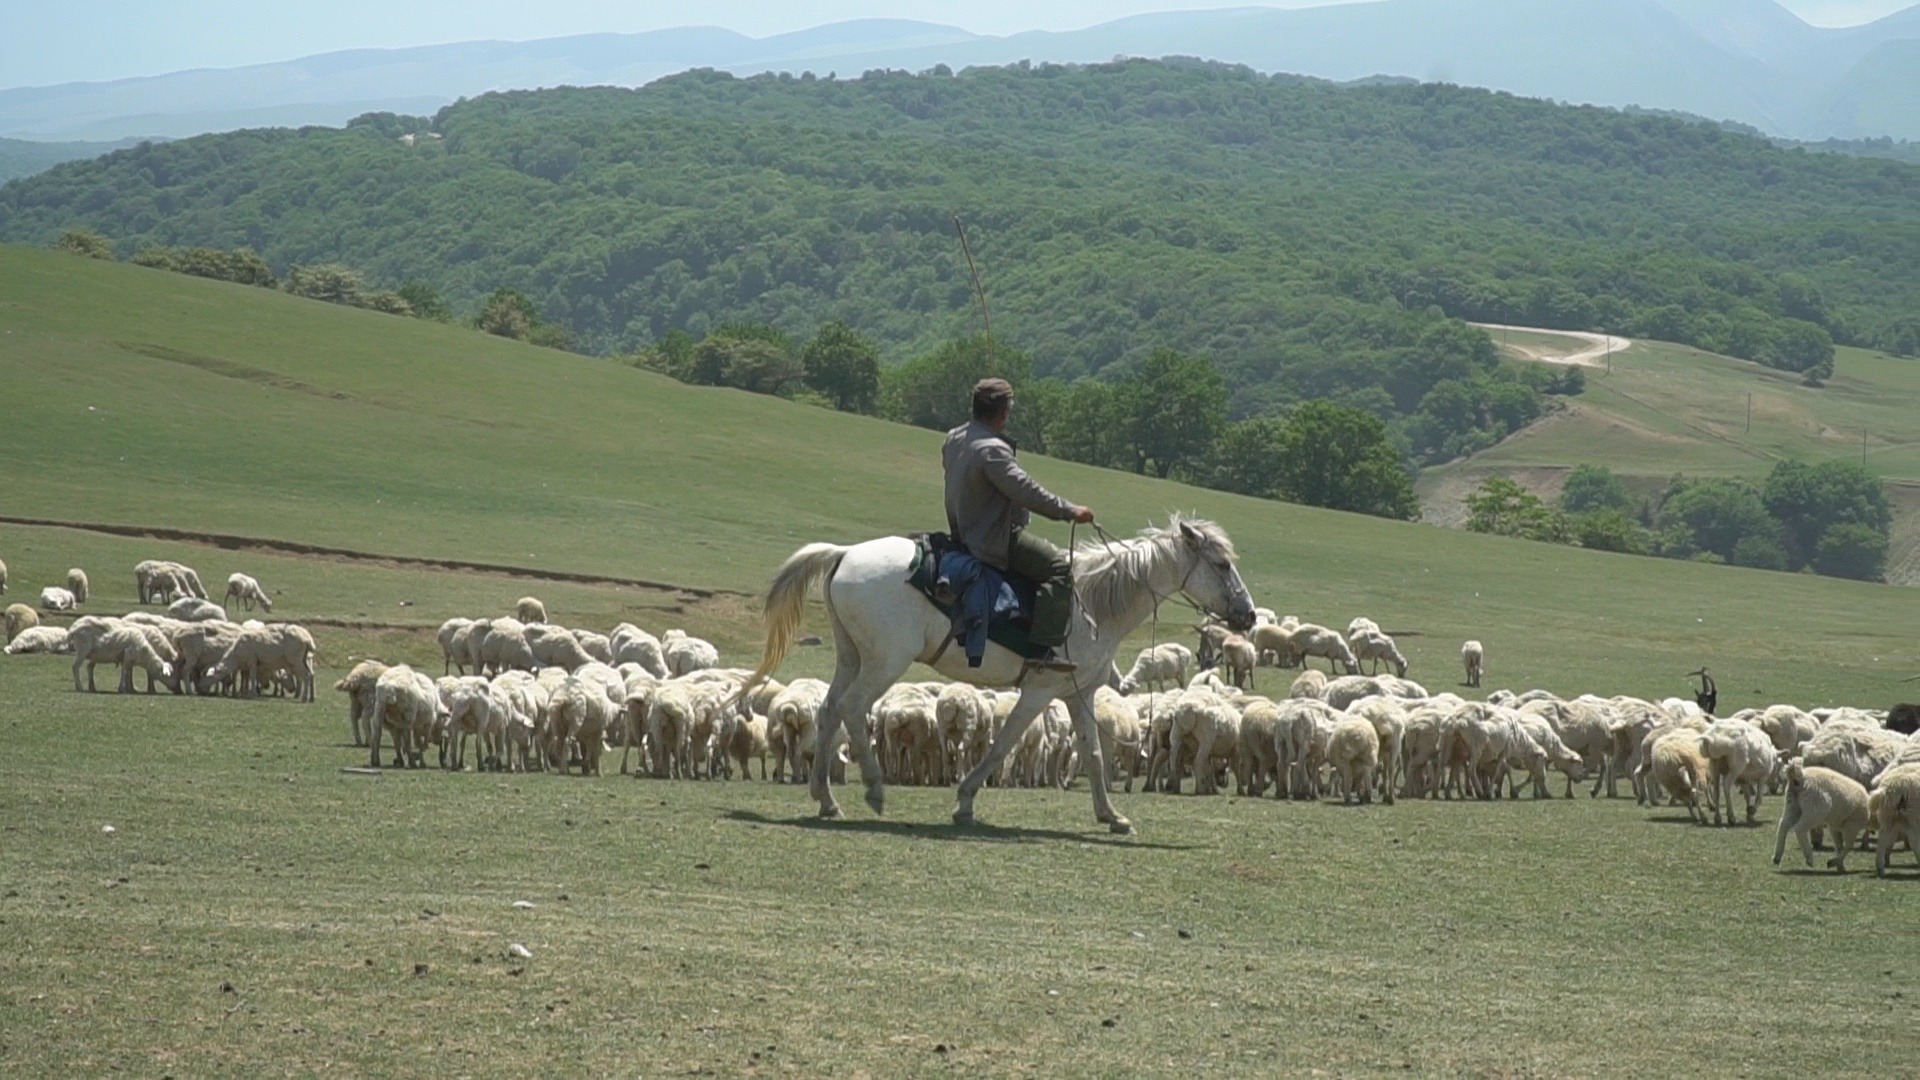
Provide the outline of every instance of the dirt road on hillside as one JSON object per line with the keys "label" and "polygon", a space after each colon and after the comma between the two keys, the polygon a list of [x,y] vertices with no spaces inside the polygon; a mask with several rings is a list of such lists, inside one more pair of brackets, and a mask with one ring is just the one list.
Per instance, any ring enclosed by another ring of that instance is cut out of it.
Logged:
{"label": "dirt road on hillside", "polygon": [[1543,362],[1596,367],[1602,367],[1609,353],[1622,353],[1633,345],[1633,341],[1627,338],[1604,334],[1485,323],[1474,323],[1479,327],[1493,331],[1505,330],[1573,339],[1585,343],[1585,348],[1568,349],[1551,346],[1507,342],[1502,344],[1530,359]]}

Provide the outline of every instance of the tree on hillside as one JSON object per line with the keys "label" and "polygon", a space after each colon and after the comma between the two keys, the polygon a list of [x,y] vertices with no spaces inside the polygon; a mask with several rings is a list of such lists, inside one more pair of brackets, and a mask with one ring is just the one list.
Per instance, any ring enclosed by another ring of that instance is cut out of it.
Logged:
{"label": "tree on hillside", "polygon": [[1226,420],[1227,391],[1218,370],[1207,360],[1163,348],[1148,356],[1137,376],[1124,384],[1126,432],[1134,453],[1136,471],[1165,478],[1176,474],[1185,475],[1189,465],[1205,460]]}
{"label": "tree on hillside", "polygon": [[1115,383],[1089,378],[1061,387],[1050,404],[1045,420],[1044,439],[1047,453],[1064,459],[1105,468],[1124,469],[1131,466],[1131,452],[1126,427],[1126,402],[1121,387]]}
{"label": "tree on hillside", "polygon": [[840,411],[872,413],[877,401],[880,383],[879,348],[840,320],[834,320],[822,326],[801,352],[801,360],[807,385],[822,394]]}
{"label": "tree on hillside", "polygon": [[1322,401],[1304,403],[1288,418],[1282,430],[1277,491],[1281,498],[1294,502],[1405,520],[1418,516],[1418,504],[1407,475],[1381,421],[1358,410]]}
{"label": "tree on hillside", "polygon": [[415,316],[427,320],[445,323],[452,321],[453,315],[452,310],[435,286],[414,278],[400,287],[395,294],[406,302]]}
{"label": "tree on hillside", "polygon": [[1468,531],[1565,544],[1572,536],[1572,527],[1566,515],[1555,509],[1511,479],[1497,475],[1489,477],[1464,499],[1468,512]]}
{"label": "tree on hillside", "polygon": [[51,245],[56,250],[89,258],[113,261],[115,257],[112,241],[100,234],[86,229],[70,229],[63,232]]}
{"label": "tree on hillside", "polygon": [[1822,536],[1812,564],[1815,570],[1824,575],[1868,581],[1882,581],[1889,544],[1887,536],[1865,524],[1841,523],[1827,530]]}
{"label": "tree on hillside", "polygon": [[992,373],[1013,383],[1016,392],[1015,419],[1017,425],[1022,408],[1018,401],[1021,388],[1032,380],[1032,361],[1022,352],[997,344],[990,350],[985,336],[975,336],[944,344],[928,354],[887,369],[881,379],[880,414],[889,419],[939,431],[947,430],[967,420],[973,384]]}
{"label": "tree on hillside", "polygon": [[1776,539],[1780,528],[1768,513],[1757,492],[1745,482],[1723,479],[1689,480],[1677,477],[1662,502],[1656,518],[1656,525],[1663,529],[1676,525],[1685,526],[1699,550],[1712,553],[1721,559],[1731,561],[1739,544],[1752,535]]}
{"label": "tree on hillside", "polygon": [[1214,489],[1265,498],[1278,498],[1286,471],[1286,421],[1275,417],[1256,417],[1228,426],[1216,442],[1204,478],[1205,485]]}
{"label": "tree on hillside", "polygon": [[800,359],[794,355],[790,339],[771,327],[734,325],[720,328],[699,342],[692,350],[691,381],[703,385],[726,386],[757,393],[786,396],[801,388],[804,382],[804,372]]}
{"label": "tree on hillside", "polygon": [[1624,483],[1604,465],[1582,464],[1573,469],[1565,482],[1560,498],[1560,508],[1569,513],[1579,513],[1592,510],[1612,510],[1624,512],[1632,509],[1634,502]]}
{"label": "tree on hillside", "polygon": [[285,291],[293,295],[333,303],[355,306],[360,304],[367,290],[365,282],[359,273],[344,265],[332,263],[312,266],[290,266],[284,285]]}
{"label": "tree on hillside", "polygon": [[1647,531],[1633,518],[1618,508],[1601,507],[1570,514],[1568,519],[1571,538],[1583,548],[1639,555],[1646,555],[1651,547]]}
{"label": "tree on hillside", "polygon": [[1855,462],[1836,460],[1813,465],[1792,461],[1779,462],[1768,475],[1763,490],[1764,507],[1780,524],[1788,568],[1797,570],[1813,562],[1825,532],[1841,524],[1860,524],[1886,536],[1891,528],[1892,510],[1881,481]]}
{"label": "tree on hillside", "polygon": [[488,296],[473,324],[483,332],[553,348],[566,348],[569,338],[563,327],[542,320],[533,301],[512,288],[501,287]]}

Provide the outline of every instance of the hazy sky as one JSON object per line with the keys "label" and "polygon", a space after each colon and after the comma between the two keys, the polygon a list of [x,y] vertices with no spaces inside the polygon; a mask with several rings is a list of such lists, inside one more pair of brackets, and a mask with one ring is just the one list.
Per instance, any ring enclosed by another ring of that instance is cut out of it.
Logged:
{"label": "hazy sky", "polygon": [[[1006,34],[1029,29],[1075,29],[1140,12],[1241,6],[1308,7],[1345,0],[1268,0],[1256,5],[1223,0],[971,0],[965,4],[927,0],[346,0],[0,0],[0,88],[156,74],[188,68],[237,66],[357,47],[394,47],[486,38],[520,40],[598,31],[631,32],[685,25],[719,25],[757,37],[858,17],[902,17],[945,23],[983,34]],[[1913,4],[1914,0],[1783,0],[1784,5],[1820,25],[1846,25],[1871,20]]]}

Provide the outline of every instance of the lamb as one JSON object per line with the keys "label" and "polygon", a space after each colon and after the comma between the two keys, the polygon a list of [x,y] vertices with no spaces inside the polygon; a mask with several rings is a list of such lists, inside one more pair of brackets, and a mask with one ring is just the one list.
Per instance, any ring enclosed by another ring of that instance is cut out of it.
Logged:
{"label": "lamb", "polygon": [[183,597],[169,605],[166,612],[168,617],[185,622],[214,621],[226,621],[228,617],[226,612],[221,606],[200,598]]}
{"label": "lamb", "polygon": [[1343,782],[1342,805],[1353,802],[1371,804],[1374,773],[1379,761],[1381,749],[1378,733],[1370,720],[1360,717],[1351,717],[1337,722],[1329,736],[1326,758],[1334,773]]}
{"label": "lamb", "polygon": [[71,568],[67,571],[66,580],[66,589],[73,594],[76,604],[84,604],[88,601],[90,588],[88,577],[84,570],[79,568]]}
{"label": "lamb", "polygon": [[1194,654],[1184,646],[1174,643],[1164,643],[1141,650],[1128,674],[1122,678],[1117,689],[1123,694],[1130,694],[1142,687],[1159,690],[1183,686],[1187,680],[1189,667],[1194,663]]}
{"label": "lamb", "polygon": [[1839,773],[1820,767],[1806,767],[1798,762],[1788,762],[1785,771],[1787,786],[1784,809],[1777,834],[1773,862],[1777,867],[1783,859],[1788,833],[1796,834],[1805,864],[1810,868],[1814,865],[1812,835],[1814,829],[1832,829],[1836,835],[1836,855],[1826,864],[1835,871],[1845,873],[1844,860],[1855,841],[1870,825],[1868,790],[1863,785]]}
{"label": "lamb", "polygon": [[582,648],[572,632],[562,627],[538,623],[524,625],[522,632],[525,641],[536,662],[542,666],[561,667],[573,671],[597,661]]}
{"label": "lamb", "polygon": [[1324,699],[1329,681],[1326,675],[1317,669],[1307,668],[1291,684],[1288,694],[1290,698],[1299,698]]}
{"label": "lamb", "polygon": [[69,652],[68,629],[48,626],[34,626],[25,629],[10,639],[4,649],[6,655],[45,654]]}
{"label": "lamb", "polygon": [[433,680],[402,663],[389,668],[376,679],[373,711],[368,733],[369,767],[380,768],[379,751],[383,732],[391,732],[395,753],[393,768],[421,768],[423,748],[448,714]]}
{"label": "lamb", "polygon": [[705,640],[688,636],[678,630],[670,630],[662,640],[663,657],[669,674],[673,676],[684,676],[700,670],[718,667],[719,655],[714,646]]}
{"label": "lamb", "polygon": [[1480,641],[1471,639],[1464,642],[1461,651],[1462,660],[1465,670],[1465,685],[1474,688],[1480,687],[1484,670],[1484,649]]}
{"label": "lamb", "polygon": [[1334,672],[1336,663],[1344,668],[1346,674],[1358,674],[1358,667],[1354,655],[1346,640],[1335,631],[1315,624],[1302,623],[1288,635],[1290,655],[1298,657],[1304,667],[1309,658],[1317,656],[1327,660],[1330,674]]}
{"label": "lamb", "polygon": [[583,651],[594,660],[612,666],[614,662],[610,641],[608,637],[589,630],[574,628],[571,632]]}
{"label": "lamb", "polygon": [[39,601],[41,609],[50,612],[59,612],[72,611],[77,605],[77,599],[73,592],[63,587],[49,586],[42,589]]}
{"label": "lamb", "polygon": [[230,603],[237,600],[245,610],[251,611],[256,603],[269,614],[273,611],[273,604],[256,579],[243,573],[236,572],[230,575],[223,603]]}
{"label": "lamb", "polygon": [[627,622],[614,627],[608,638],[613,653],[612,664],[636,663],[653,676],[664,679],[669,675],[665,662],[660,641],[645,631]]}
{"label": "lamb", "polygon": [[1703,736],[1703,750],[1711,766],[1710,778],[1716,793],[1715,824],[1720,824],[1720,805],[1724,803],[1727,813],[1726,824],[1733,825],[1733,796],[1736,786],[1744,793],[1746,800],[1746,823],[1751,825],[1755,823],[1763,789],[1775,760],[1775,752],[1766,734],[1753,724],[1731,719],[1713,721]]}
{"label": "lamb", "polygon": [[752,780],[750,761],[756,757],[761,763],[761,780],[769,779],[768,758],[771,746],[768,736],[769,720],[763,715],[749,713],[745,718],[737,718],[727,733],[725,747],[728,758],[738,765],[743,779]]}
{"label": "lamb", "polygon": [[530,596],[525,596],[516,601],[515,608],[515,618],[522,623],[546,623],[548,619],[547,611],[542,601]]}
{"label": "lamb", "polygon": [[133,693],[132,671],[137,664],[150,674],[164,680],[173,678],[173,667],[157,653],[147,635],[136,625],[122,623],[118,620],[100,620],[90,623],[83,619],[69,629],[69,639],[75,652],[72,670],[75,691],[81,691],[81,667],[86,667],[86,691],[95,691],[94,668],[100,662],[114,662],[120,667],[118,693]]}
{"label": "lamb", "polygon": [[1920,852],[1920,763],[1900,765],[1887,771],[1869,796],[1869,810],[1878,834],[1875,868],[1877,876],[1884,876],[1889,866],[1891,852],[1896,842],[1904,839],[1911,851]]}
{"label": "lamb", "polygon": [[1706,824],[1708,814],[1698,805],[1703,797],[1718,810],[1710,780],[1711,765],[1704,751],[1704,732],[1676,726],[1655,742],[1649,753],[1652,783],[1667,793],[1672,802],[1686,805],[1691,819],[1700,824]]}
{"label": "lamb", "polygon": [[40,625],[39,615],[31,608],[23,604],[16,603],[8,606],[4,612],[5,632],[6,640],[10,641],[25,629]]}
{"label": "lamb", "polygon": [[334,689],[348,694],[350,729],[353,745],[357,747],[366,746],[367,728],[374,714],[374,694],[378,678],[388,669],[388,665],[376,659],[361,660],[345,677],[335,683]]}
{"label": "lamb", "polygon": [[1255,648],[1247,638],[1237,634],[1228,636],[1222,643],[1220,653],[1221,666],[1227,670],[1230,682],[1237,688],[1252,689],[1257,656]]}
{"label": "lamb", "polygon": [[1355,634],[1351,640],[1356,660],[1362,662],[1373,661],[1373,672],[1377,673],[1380,664],[1383,660],[1392,666],[1397,677],[1404,677],[1408,668],[1408,662],[1392,638],[1376,630]]}

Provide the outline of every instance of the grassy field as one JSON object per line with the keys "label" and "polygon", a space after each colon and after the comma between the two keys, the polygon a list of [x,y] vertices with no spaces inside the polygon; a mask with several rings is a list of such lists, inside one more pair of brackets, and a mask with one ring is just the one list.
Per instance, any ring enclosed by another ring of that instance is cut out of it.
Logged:
{"label": "grassy field", "polygon": [[[1456,526],[1465,521],[1461,499],[1490,474],[1508,475],[1546,497],[1556,497],[1567,472],[1579,463],[1605,464],[1637,490],[1652,495],[1677,474],[1762,478],[1779,460],[1863,459],[1868,468],[1886,480],[1896,517],[1887,578],[1899,584],[1920,584],[1920,422],[1920,362],[1853,348],[1840,348],[1836,375],[1824,388],[1805,387],[1795,375],[1665,342],[1638,342],[1614,356],[1611,373],[1589,369],[1586,393],[1569,400],[1567,408],[1494,447],[1461,462],[1428,470],[1418,485],[1427,520]],[[1566,346],[1567,336],[1536,332],[1491,331],[1495,339],[1532,350]]]}
{"label": "grassy field", "polygon": [[[947,828],[950,792],[895,791],[888,819],[816,826],[799,790],[766,785],[412,773],[356,777],[338,694],[316,705],[74,694],[62,658],[3,658],[0,675],[10,752],[0,764],[0,922],[10,934],[0,999],[0,1074],[558,1073],[1185,1073],[1218,1065],[1256,1072],[1583,1075],[1695,1072],[1787,1075],[1830,1066],[1836,1032],[1901,1030],[1916,1018],[1902,982],[1920,947],[1884,928],[1908,911],[1910,882],[1776,873],[1768,864],[1775,799],[1757,829],[1700,830],[1617,801],[1339,808],[1223,798],[1120,796],[1142,835],[1118,842],[1093,828],[1086,792],[987,792],[978,831]],[[212,583],[245,569],[318,638],[327,679],[364,654],[436,665],[432,630],[445,616],[497,613],[531,592],[569,625],[685,626],[740,662],[758,651],[752,592],[798,543],[925,527],[938,520],[936,435],[763,398],[693,388],[607,364],[440,327],[134,268],[0,247],[0,381],[12,406],[0,431],[0,515],[169,527],[349,547],[366,558],[322,557],[0,522],[16,600],[85,566],[105,613],[130,608],[134,561],[179,557]],[[1701,662],[1720,676],[1723,708],[1777,701],[1887,705],[1915,664],[1912,593],[1856,583],[1608,555],[1272,504],[1036,458],[1035,473],[1126,530],[1180,507],[1218,518],[1233,533],[1260,601],[1335,626],[1363,612],[1399,634],[1417,679],[1451,687],[1461,638],[1488,643],[1489,685],[1669,696]],[[1884,1074],[1909,1067],[1902,1042],[1850,1038],[1847,1061]],[[461,558],[516,568],[515,573],[405,567],[384,556]],[[718,593],[543,579],[571,571],[677,583]],[[830,650],[801,648],[781,674],[824,674]]]}

